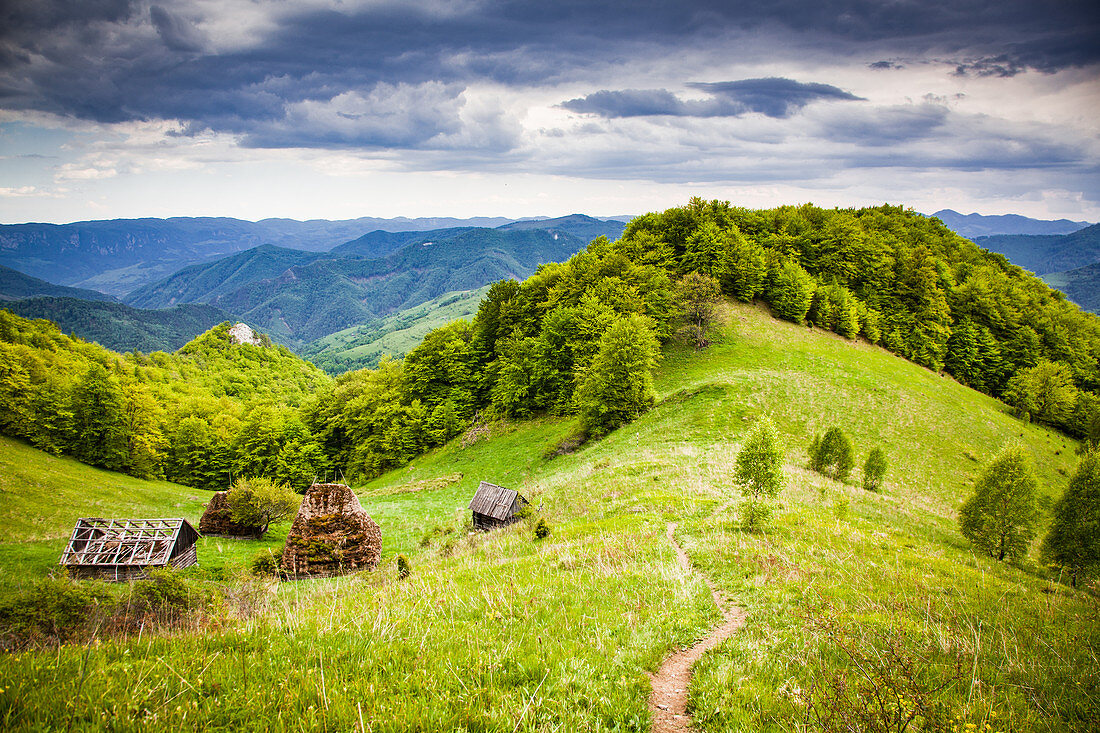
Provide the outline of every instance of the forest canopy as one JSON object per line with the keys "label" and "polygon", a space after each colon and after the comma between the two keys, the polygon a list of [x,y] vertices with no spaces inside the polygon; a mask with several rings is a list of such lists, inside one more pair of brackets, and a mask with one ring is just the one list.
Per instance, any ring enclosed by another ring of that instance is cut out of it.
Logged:
{"label": "forest canopy", "polygon": [[230,344],[224,323],[172,354],[116,354],[62,335],[47,321],[27,321],[0,310],[0,397],[8,407],[0,417],[0,429],[50,451],[65,452],[100,466],[210,488],[226,488],[235,476],[263,476],[301,487],[313,477],[338,468],[353,481],[368,478],[452,439],[479,421],[544,414],[577,415],[584,432],[597,436],[642,413],[653,401],[651,374],[663,344],[689,331],[697,347],[706,344],[691,298],[702,278],[731,299],[766,302],[776,316],[851,338],[861,338],[1008,402],[1021,417],[1039,420],[1094,442],[1100,437],[1100,319],[1081,310],[1037,278],[947,229],[941,222],[896,206],[828,210],[809,205],[752,210],[695,198],[687,205],[635,218],[614,243],[601,236],[564,263],[543,264],[525,281],[503,280],[490,287],[472,321],[456,321],[433,331],[403,359],[329,378],[282,347]]}

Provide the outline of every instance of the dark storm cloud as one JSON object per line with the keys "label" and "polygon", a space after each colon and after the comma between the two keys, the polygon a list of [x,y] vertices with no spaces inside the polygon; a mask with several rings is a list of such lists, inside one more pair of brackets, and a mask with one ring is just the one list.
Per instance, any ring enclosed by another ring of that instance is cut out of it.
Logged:
{"label": "dark storm cloud", "polygon": [[786,117],[810,103],[818,100],[846,101],[863,99],[831,85],[819,83],[802,83],[789,79],[772,77],[767,78],[711,83],[695,83],[687,85],[744,106],[749,110],[775,118]]}
{"label": "dark storm cloud", "polygon": [[168,48],[175,51],[190,52],[200,52],[203,46],[201,37],[187,21],[159,6],[151,6],[150,11],[150,17],[158,33]]}
{"label": "dark storm cloud", "polygon": [[788,78],[769,78],[707,83],[689,83],[688,87],[707,92],[712,98],[704,100],[682,100],[667,90],[646,90],[602,91],[561,103],[562,107],[576,112],[597,114],[607,118],[652,116],[705,117],[734,117],[753,112],[776,118],[786,118],[812,101],[825,100],[841,101],[862,99],[833,86],[819,83],[801,83]]}
{"label": "dark storm cloud", "polygon": [[[1094,0],[1065,0],[1059,3],[979,0],[773,0],[683,0],[660,2],[564,0],[552,3],[513,1],[341,4],[340,10],[243,3],[249,13],[266,12],[270,18],[242,48],[212,48],[213,26],[235,23],[231,2],[223,4],[224,19],[202,17],[203,9],[183,1],[157,5],[121,0],[9,0],[0,9],[0,105],[7,109],[38,110],[104,122],[161,118],[180,119],[190,131],[209,129],[240,134],[261,145],[303,145],[314,128],[318,145],[355,145],[360,141],[400,139],[392,144],[413,147],[448,134],[457,140],[455,106],[448,106],[450,117],[414,126],[410,135],[373,134],[369,104],[350,112],[334,101],[349,93],[378,101],[380,85],[413,89],[429,84],[464,87],[481,81],[524,87],[595,77],[596,69],[630,68],[633,59],[675,58],[683,49],[720,62],[747,48],[766,48],[769,59],[821,59],[933,58],[950,63],[960,75],[1008,76],[1030,68],[1045,72],[1100,62],[1098,7]],[[810,101],[828,98],[835,86],[817,90],[801,88],[702,87],[713,99],[700,104],[659,92],[613,92],[572,101],[599,114],[626,116],[644,114],[726,116],[752,111],[776,117],[788,115]],[[314,127],[290,131],[291,120],[308,103],[331,103],[331,111],[309,110]],[[367,133],[334,122],[341,112],[359,116]],[[492,150],[508,142],[502,139],[483,143]]]}

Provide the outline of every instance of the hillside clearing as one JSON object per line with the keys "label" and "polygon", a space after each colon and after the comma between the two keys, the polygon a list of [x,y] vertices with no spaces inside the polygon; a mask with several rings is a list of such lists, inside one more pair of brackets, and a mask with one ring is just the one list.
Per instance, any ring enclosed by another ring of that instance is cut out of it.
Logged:
{"label": "hillside clearing", "polygon": [[[72,717],[76,728],[136,730],[153,725],[172,728],[359,729],[359,709],[369,729],[644,730],[650,726],[647,678],[670,650],[699,640],[720,621],[706,585],[697,573],[684,572],[664,537],[667,522],[679,522],[678,539],[696,568],[748,613],[745,628],[700,659],[689,690],[689,711],[702,731],[812,729],[828,711],[853,712],[837,684],[847,675],[848,689],[904,689],[904,713],[926,706],[913,727],[986,726],[1006,730],[1083,730],[1100,715],[1100,617],[1094,597],[1048,581],[1038,566],[1004,566],[972,554],[955,529],[954,511],[982,464],[1008,439],[1022,440],[1037,460],[1046,497],[1059,493],[1075,461],[1073,440],[1009,417],[1000,403],[874,347],[775,320],[757,307],[734,305],[728,311],[729,327],[709,350],[671,350],[656,379],[663,401],[641,419],[574,453],[547,460],[542,453],[571,432],[570,421],[552,419],[500,424],[490,437],[463,448],[459,439],[357,489],[365,509],[382,525],[384,556],[376,574],[278,585],[236,580],[235,600],[196,632],[159,633],[52,651],[0,655],[0,719],[8,730],[35,729]],[[731,474],[741,435],[765,412],[775,421],[787,449],[788,485],[769,531],[750,535],[739,531]],[[834,482],[802,469],[812,433],[840,424],[854,438],[858,463],[872,446],[883,445],[892,462],[883,495]],[[527,522],[490,534],[468,534],[464,504],[482,479],[520,490],[552,525],[551,537],[535,542]],[[460,472],[464,478],[438,490],[385,494],[389,489]],[[10,497],[16,512],[31,517],[52,488]],[[392,558],[399,552],[409,555],[414,574],[398,582]],[[866,679],[851,675],[853,658],[872,665]]]}

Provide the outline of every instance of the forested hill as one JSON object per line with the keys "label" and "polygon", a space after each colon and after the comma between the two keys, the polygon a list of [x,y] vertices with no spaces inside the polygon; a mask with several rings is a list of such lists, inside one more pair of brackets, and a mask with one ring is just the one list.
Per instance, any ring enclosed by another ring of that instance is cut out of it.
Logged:
{"label": "forested hill", "polygon": [[96,301],[115,301],[112,296],[93,290],[56,285],[41,279],[33,277],[7,267],[0,266],[0,301],[6,301],[43,296],[74,298]]}
{"label": "forested hill", "polygon": [[1100,225],[1092,225],[1067,235],[1000,235],[976,238],[976,243],[985,248],[1005,255],[1015,264],[1039,275],[1076,269],[1100,261]]}
{"label": "forested hill", "polygon": [[[191,267],[161,282],[142,289],[127,299],[130,304],[156,308],[187,300],[209,303],[259,326],[283,343],[298,345],[429,300],[447,292],[473,290],[500,279],[527,277],[541,263],[564,260],[584,246],[583,240],[563,230],[539,228],[516,230],[461,228],[404,234],[374,234],[336,248],[328,254],[305,253],[265,246],[209,264]],[[402,247],[380,259],[363,257],[386,246]]]}
{"label": "forested hill", "polygon": [[[158,470],[192,485],[218,486],[236,461],[248,461],[251,473],[342,469],[350,479],[378,474],[462,433],[478,420],[549,413],[578,415],[580,430],[574,442],[606,433],[643,412],[653,401],[650,376],[664,342],[676,337],[706,343],[708,304],[718,297],[763,301],[781,318],[868,341],[1010,403],[1018,414],[1094,440],[1100,437],[1100,321],[1003,257],[959,236],[937,221],[896,206],[831,211],[809,205],[758,211],[694,199],[688,205],[634,218],[616,242],[600,237],[563,263],[542,265],[526,281],[500,280],[489,289],[472,322],[458,321],[432,331],[402,360],[344,374],[334,381],[282,349],[230,345],[222,325],[174,355],[120,356],[66,339],[42,326],[0,313],[4,398],[18,407],[2,429],[78,456],[109,439],[86,440],[77,408],[90,388],[103,389],[99,363],[108,371],[118,405],[145,393],[159,406],[150,413],[152,466],[112,459],[125,470]],[[464,238],[411,245],[383,260],[319,260],[289,271],[310,287],[282,292],[321,308],[328,300],[325,282],[364,292],[387,286],[393,308],[433,289],[468,289],[432,267],[447,261],[471,280],[511,275],[521,262],[503,244],[516,236],[528,237],[529,265],[559,258],[571,244],[563,233],[497,231],[498,245],[473,251]],[[240,303],[285,314],[294,301],[274,299],[269,282],[234,292]],[[173,394],[173,372],[187,389]]]}
{"label": "forested hill", "polygon": [[275,474],[298,485],[313,476],[324,460],[299,415],[299,408],[331,382],[324,372],[264,338],[261,345],[233,343],[229,335],[230,322],[221,324],[185,345],[178,353],[120,354],[62,334],[54,325],[42,320],[29,321],[0,309],[0,431],[27,440],[40,449],[72,455],[85,463],[142,477],[160,477],[197,487],[226,488],[232,475]]}
{"label": "forested hill", "polygon": [[184,304],[165,309],[151,310],[134,308],[120,303],[96,301],[67,297],[37,297],[2,303],[2,307],[22,317],[46,319],[56,324],[62,332],[95,342],[114,351],[174,351],[199,334],[233,317],[220,309],[206,304]]}

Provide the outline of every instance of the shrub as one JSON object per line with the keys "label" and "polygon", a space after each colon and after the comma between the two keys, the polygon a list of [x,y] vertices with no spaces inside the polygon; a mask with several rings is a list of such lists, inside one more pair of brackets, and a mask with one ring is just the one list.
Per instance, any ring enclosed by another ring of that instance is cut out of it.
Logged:
{"label": "shrub", "polygon": [[879,491],[882,487],[888,464],[885,452],[879,447],[875,447],[868,455],[863,467],[862,476],[863,488],[870,491]]}
{"label": "shrub", "polygon": [[233,521],[240,525],[259,528],[261,537],[267,530],[269,525],[290,517],[296,512],[303,499],[284,484],[278,484],[267,478],[256,478],[242,478],[237,481],[227,495]]}
{"label": "shrub", "polygon": [[1100,570],[1100,454],[1089,452],[1080,462],[1064,493],[1055,504],[1050,529],[1042,543],[1041,554],[1045,561],[1061,567],[1070,574],[1072,584],[1076,587],[1079,576],[1086,576]]}
{"label": "shrub", "polygon": [[129,605],[132,609],[162,617],[166,616],[173,617],[204,605],[210,596],[191,587],[178,571],[170,568],[150,568],[147,579],[134,582],[130,590]]}
{"label": "shrub", "polygon": [[534,535],[536,539],[544,539],[550,535],[551,531],[549,526],[543,517],[539,519],[534,528]]}
{"label": "shrub", "polygon": [[847,435],[838,427],[833,426],[821,437],[815,437],[810,448],[810,468],[817,472],[842,482],[846,480],[854,464],[853,453],[851,442]]}
{"label": "shrub", "polygon": [[63,575],[37,581],[30,589],[0,601],[0,636],[12,641],[17,640],[26,641],[41,639],[62,643],[83,638],[111,603],[111,597],[102,583],[74,581]]}
{"label": "shrub", "polygon": [[775,498],[783,488],[785,477],[782,470],[783,454],[779,448],[775,428],[769,418],[765,417],[758,421],[739,452],[736,460],[735,481],[741,488],[743,498],[742,507],[742,528],[751,532],[766,522],[772,511],[766,500]]}
{"label": "shrub", "polygon": [[396,559],[399,580],[406,580],[411,574],[411,566],[406,556],[402,554],[399,554]]}
{"label": "shrub", "polygon": [[959,509],[959,527],[961,532],[978,550],[999,560],[1024,556],[1034,536],[1038,513],[1035,505],[1037,482],[1030,458],[1019,445],[1010,445],[1004,449],[982,473],[975,486],[974,493]]}
{"label": "shrub", "polygon": [[256,554],[252,559],[250,563],[250,570],[253,575],[262,576],[273,576],[277,574],[278,570],[278,561],[273,552],[269,549],[265,549]]}

